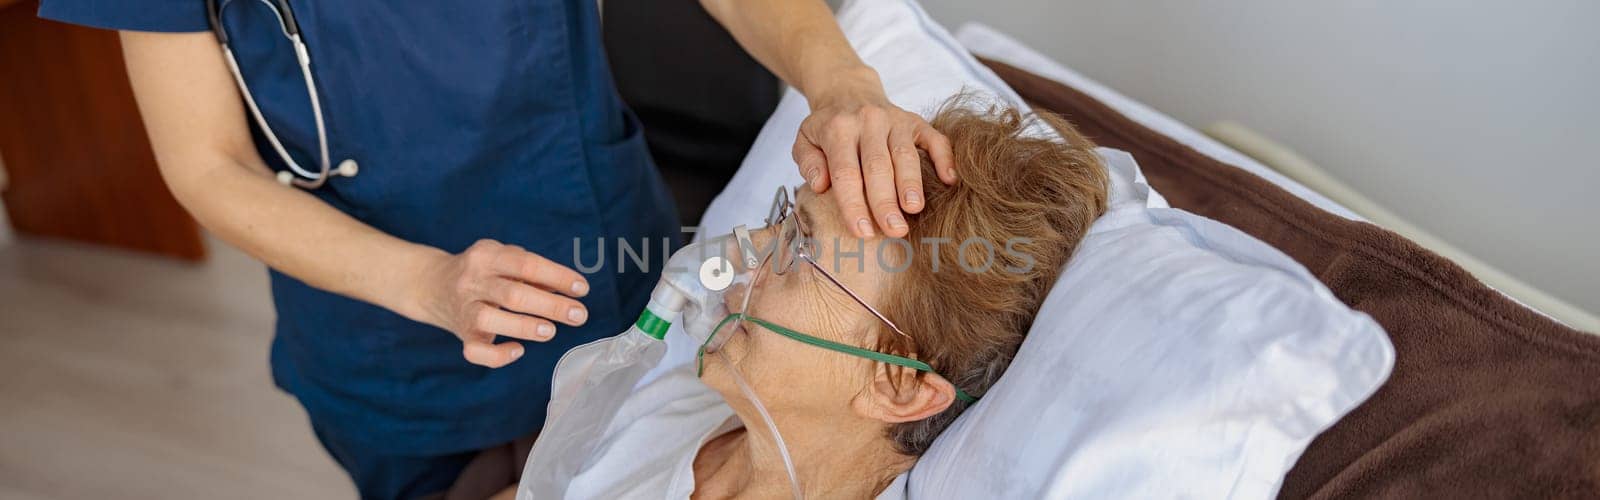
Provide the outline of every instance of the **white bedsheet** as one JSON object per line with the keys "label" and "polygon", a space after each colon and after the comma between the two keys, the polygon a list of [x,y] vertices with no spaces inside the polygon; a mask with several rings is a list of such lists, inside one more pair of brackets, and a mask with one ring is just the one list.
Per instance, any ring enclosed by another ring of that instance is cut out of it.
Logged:
{"label": "white bedsheet", "polygon": [[1063,65],[986,25],[979,23],[967,23],[958,29],[955,36],[966,49],[980,56],[1002,62],[1067,85],[1093,97],[1133,120],[1215,159],[1241,168],[1257,175],[1322,209],[1349,219],[1365,220],[1354,212],[1245,155],[1168,116],[1087,77]]}

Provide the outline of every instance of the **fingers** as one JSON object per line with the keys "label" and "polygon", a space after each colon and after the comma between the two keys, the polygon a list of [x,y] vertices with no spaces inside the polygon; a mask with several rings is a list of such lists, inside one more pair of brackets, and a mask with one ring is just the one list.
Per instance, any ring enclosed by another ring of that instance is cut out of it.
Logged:
{"label": "fingers", "polygon": [[888,237],[902,237],[909,231],[899,206],[895,183],[895,166],[889,152],[888,136],[891,132],[891,124],[886,112],[871,111],[864,114],[864,122],[858,144],[867,203],[878,225]]}
{"label": "fingers", "polygon": [[903,123],[894,127],[890,132],[888,139],[889,147],[894,166],[894,184],[897,191],[900,207],[907,213],[920,213],[924,206],[924,198],[922,193],[921,160],[915,143],[916,131],[921,120],[910,114],[915,120],[911,123]]}
{"label": "fingers", "polygon": [[448,319],[438,323],[455,333],[463,341],[463,357],[471,363],[496,368],[513,362],[524,354],[524,346],[516,341],[493,343],[497,336],[543,342],[553,338],[556,328],[552,321],[574,326],[583,325],[587,319],[587,311],[581,303],[569,297],[581,297],[589,291],[587,280],[575,271],[513,245],[506,245],[490,240],[480,240],[458,256],[462,264],[456,274]]}
{"label": "fingers", "polygon": [[954,156],[949,139],[917,115],[889,106],[862,106],[850,111],[818,111],[803,122],[792,150],[797,166],[815,193],[832,191],[845,223],[856,237],[871,238],[879,228],[889,237],[902,237],[910,231],[903,214],[921,212],[926,206],[919,149],[926,151],[939,179],[948,185],[957,182]]}
{"label": "fingers", "polygon": [[487,296],[489,302],[510,311],[539,317],[560,322],[572,326],[579,326],[586,322],[587,316],[586,308],[578,301],[540,289],[522,282],[502,278],[492,285]]}
{"label": "fingers", "polygon": [[852,126],[847,132],[842,127],[829,130],[829,141],[823,146],[827,160],[832,193],[846,224],[856,237],[869,238],[875,236],[874,225],[869,216],[864,194],[864,185],[859,158],[858,136]]}
{"label": "fingers", "polygon": [[930,158],[941,181],[947,184],[954,184],[957,180],[954,157],[949,139],[926,122],[922,122],[917,128],[915,143],[929,154]]}
{"label": "fingers", "polygon": [[551,322],[536,317],[510,312],[485,302],[477,302],[473,308],[471,323],[474,331],[540,342],[548,341],[554,336],[555,328]]}
{"label": "fingers", "polygon": [[587,294],[589,288],[586,280],[582,275],[567,267],[513,245],[504,245],[496,253],[490,265],[492,271],[502,276],[512,278],[572,297],[581,297]]}
{"label": "fingers", "polygon": [[504,342],[497,344],[492,343],[492,335],[486,338],[465,340],[463,346],[463,357],[471,363],[492,368],[498,368],[506,365],[520,358],[525,353],[522,344],[512,341]]}
{"label": "fingers", "polygon": [[798,134],[792,150],[792,156],[809,187],[816,193],[826,192],[830,184],[826,160],[823,150],[815,145],[804,133],[802,128],[802,133]]}

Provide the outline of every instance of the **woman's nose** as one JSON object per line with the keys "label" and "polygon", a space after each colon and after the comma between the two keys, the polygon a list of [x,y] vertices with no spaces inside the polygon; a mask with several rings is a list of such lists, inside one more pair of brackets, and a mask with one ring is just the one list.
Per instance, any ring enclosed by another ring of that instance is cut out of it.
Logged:
{"label": "woman's nose", "polygon": [[756,248],[757,254],[761,257],[765,258],[773,254],[779,242],[777,236],[779,230],[777,226],[767,226],[754,231],[751,235],[752,241]]}
{"label": "woman's nose", "polygon": [[[747,255],[743,252],[747,250],[753,254],[754,262],[748,262],[743,258],[733,259],[736,272],[743,274],[753,272],[757,270],[750,267],[753,265],[757,267],[772,253],[774,231],[767,227],[763,227],[748,232],[748,241],[734,241],[741,248],[728,248],[729,255]],[[748,249],[744,248],[748,244]]]}

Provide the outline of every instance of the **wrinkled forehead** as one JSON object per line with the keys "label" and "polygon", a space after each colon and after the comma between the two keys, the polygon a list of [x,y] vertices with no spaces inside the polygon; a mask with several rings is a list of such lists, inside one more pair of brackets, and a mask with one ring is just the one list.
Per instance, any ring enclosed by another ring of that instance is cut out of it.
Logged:
{"label": "wrinkled forehead", "polygon": [[877,246],[883,243],[883,239],[864,240],[856,237],[846,228],[836,202],[830,192],[818,195],[805,186],[798,188],[795,197],[795,217],[809,232],[808,240],[810,252],[818,265],[830,273],[842,283],[865,297],[873,296],[885,267],[893,267],[893,262],[879,260],[896,253],[880,251]]}
{"label": "wrinkled forehead", "polygon": [[794,202],[795,206],[795,215],[806,228],[814,238],[830,237],[841,234],[843,223],[835,201],[831,195],[819,195],[804,185],[795,188]]}

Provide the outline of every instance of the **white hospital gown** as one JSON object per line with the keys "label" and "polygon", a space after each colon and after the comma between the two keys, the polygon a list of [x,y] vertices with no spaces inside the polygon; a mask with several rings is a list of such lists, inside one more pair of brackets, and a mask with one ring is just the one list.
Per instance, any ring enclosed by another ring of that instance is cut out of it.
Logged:
{"label": "white hospital gown", "polygon": [[[623,405],[596,452],[596,459],[568,484],[567,499],[687,499],[695,488],[693,462],[700,448],[710,439],[741,427],[742,423],[720,396],[698,380],[690,363],[663,373],[660,377],[638,388]],[[878,496],[877,500],[896,500],[905,498],[907,474],[902,474]]]}

